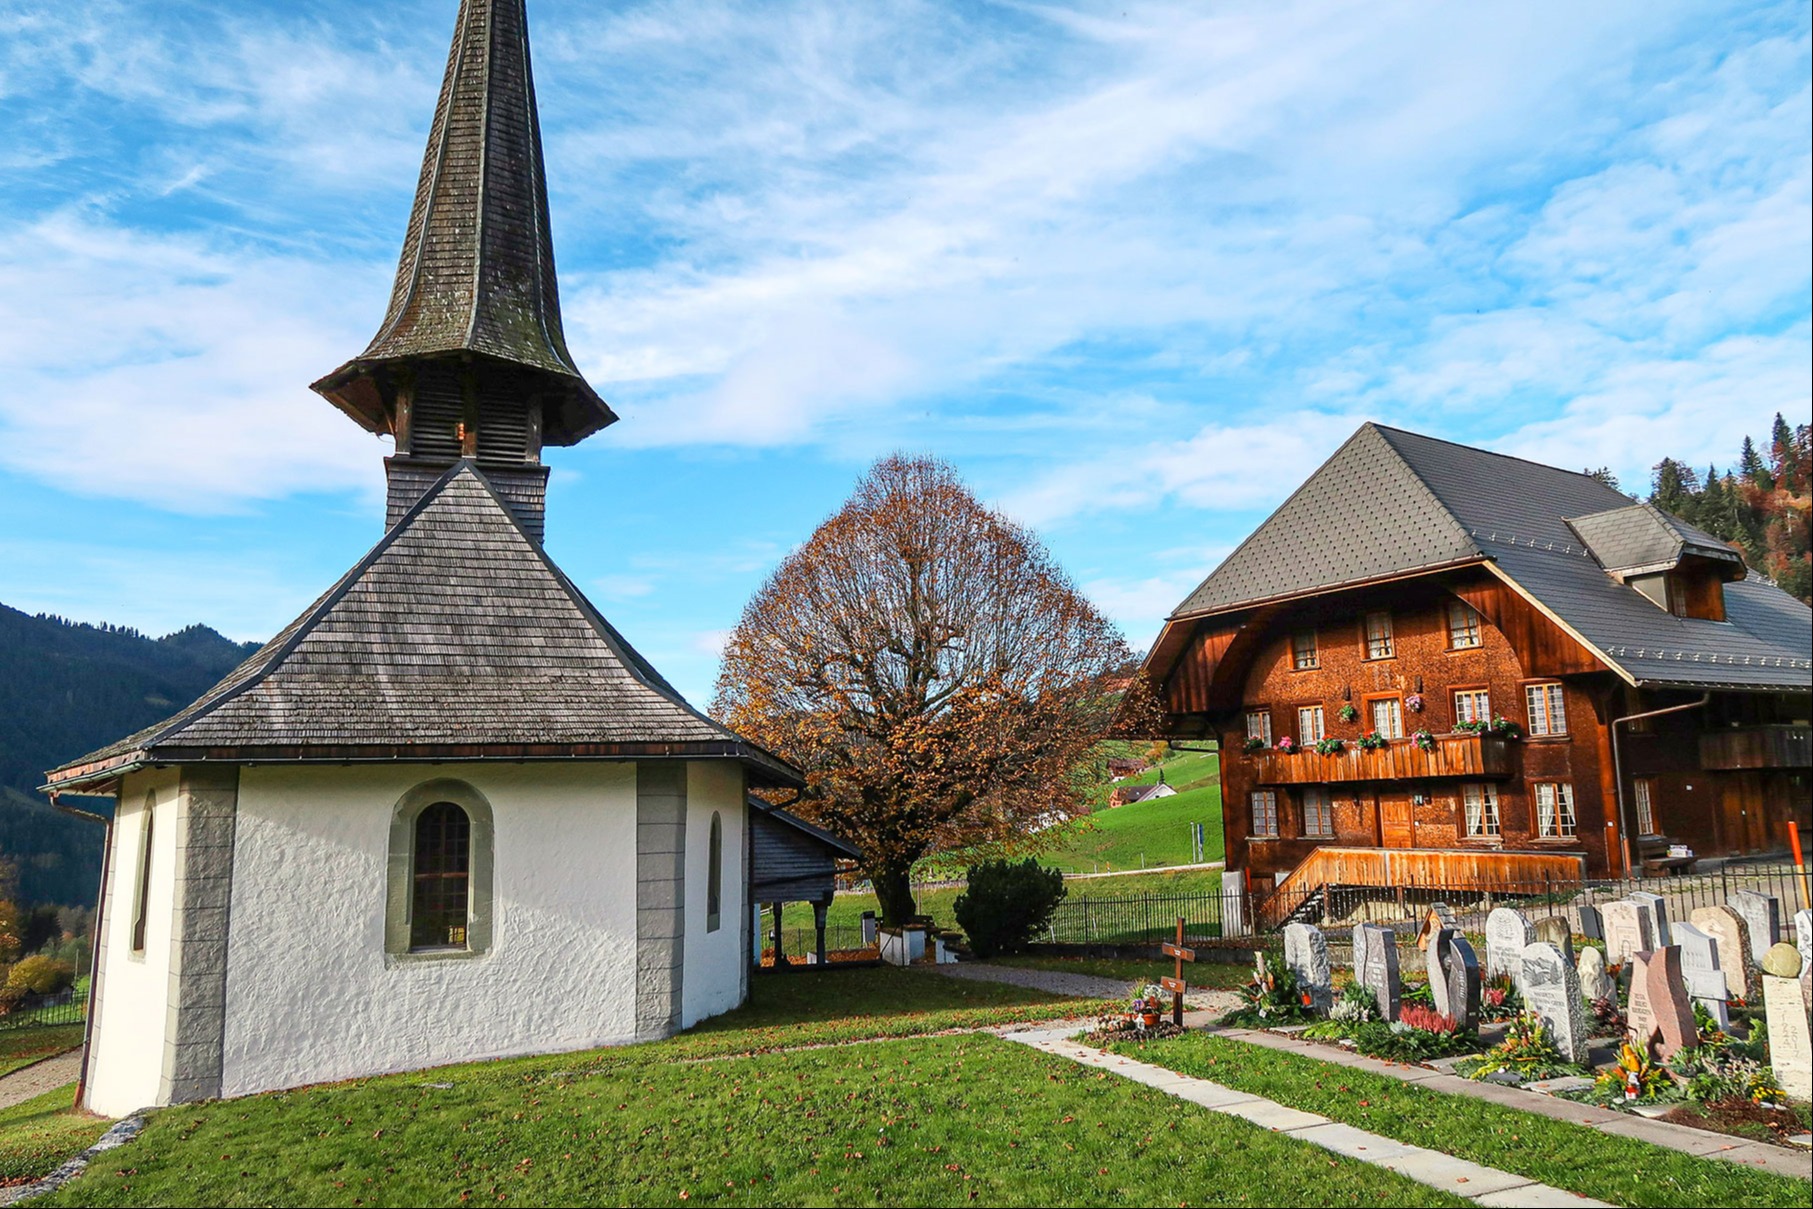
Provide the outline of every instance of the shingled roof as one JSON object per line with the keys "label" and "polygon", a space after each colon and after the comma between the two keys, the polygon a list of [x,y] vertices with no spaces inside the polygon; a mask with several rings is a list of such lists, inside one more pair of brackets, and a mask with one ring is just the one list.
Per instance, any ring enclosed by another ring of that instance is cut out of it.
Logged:
{"label": "shingled roof", "polygon": [[[1369,582],[1487,563],[1559,620],[1606,664],[1635,684],[1700,688],[1807,689],[1813,679],[1813,611],[1755,574],[1725,586],[1726,621],[1675,617],[1610,575],[1576,528],[1597,534],[1616,560],[1642,552],[1629,533],[1649,520],[1612,516],[1643,507],[1593,477],[1367,422],[1189,596],[1172,616],[1176,622]],[[1714,557],[1730,548],[1692,526],[1668,518],[1669,549],[1691,548]]]}
{"label": "shingled roof", "polygon": [[1605,569],[1625,573],[1674,568],[1686,554],[1733,565],[1734,578],[1742,578],[1743,559],[1729,544],[1649,503],[1639,503],[1569,520],[1569,525]]}
{"label": "shingled roof", "polygon": [[329,592],[194,704],[165,721],[51,772],[50,787],[67,789],[104,782],[148,763],[283,761],[344,763],[364,760],[719,757],[740,759],[758,784],[795,785],[793,769],[694,710],[613,628],[527,534],[475,463],[456,464]]}
{"label": "shingled roof", "polygon": [[374,381],[386,368],[426,357],[474,354],[523,371],[526,393],[542,393],[547,411],[541,438],[549,445],[571,445],[617,418],[578,371],[564,339],[549,219],[543,155],[531,67],[525,0],[463,0],[387,315],[366,351],[313,386],[371,432],[389,431],[380,386]]}

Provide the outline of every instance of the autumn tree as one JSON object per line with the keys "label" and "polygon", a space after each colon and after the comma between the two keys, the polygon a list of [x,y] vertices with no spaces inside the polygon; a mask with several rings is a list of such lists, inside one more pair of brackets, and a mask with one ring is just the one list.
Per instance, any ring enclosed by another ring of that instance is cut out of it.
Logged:
{"label": "autumn tree", "polygon": [[1125,673],[1131,655],[1117,630],[1081,595],[1031,533],[982,505],[943,461],[894,455],[873,466],[844,506],[783,562],[747,605],[725,649],[712,712],[729,727],[787,757],[805,771],[806,787],[788,808],[860,846],[886,922],[899,923],[915,913],[909,877],[916,860],[935,851],[1023,851],[1039,830],[1073,815],[1091,783],[1090,757],[1116,714],[1113,673]]}

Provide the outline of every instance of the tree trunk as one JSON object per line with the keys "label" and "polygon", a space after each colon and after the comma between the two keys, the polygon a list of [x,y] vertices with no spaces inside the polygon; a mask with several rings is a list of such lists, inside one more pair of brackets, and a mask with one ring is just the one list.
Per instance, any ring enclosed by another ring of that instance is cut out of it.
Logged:
{"label": "tree trunk", "polygon": [[881,910],[881,924],[894,927],[906,923],[916,912],[916,905],[912,894],[910,880],[910,867],[872,869],[871,879]]}

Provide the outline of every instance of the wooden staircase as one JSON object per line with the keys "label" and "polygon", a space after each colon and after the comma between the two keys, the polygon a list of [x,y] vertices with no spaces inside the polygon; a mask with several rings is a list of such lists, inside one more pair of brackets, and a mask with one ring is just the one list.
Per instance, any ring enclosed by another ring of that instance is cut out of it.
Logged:
{"label": "wooden staircase", "polygon": [[1322,847],[1315,850],[1277,884],[1270,895],[1255,905],[1255,920],[1261,928],[1276,929],[1289,922],[1319,918],[1332,887],[1368,887],[1540,894],[1547,887],[1585,880],[1585,856],[1578,853],[1498,850]]}

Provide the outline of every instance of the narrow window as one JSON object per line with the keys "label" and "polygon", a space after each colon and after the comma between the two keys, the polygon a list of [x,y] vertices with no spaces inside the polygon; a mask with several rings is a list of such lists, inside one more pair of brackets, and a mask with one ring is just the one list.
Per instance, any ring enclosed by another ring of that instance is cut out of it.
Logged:
{"label": "narrow window", "polygon": [[1293,668],[1298,671],[1319,668],[1319,657],[1316,632],[1311,629],[1295,631],[1292,636],[1292,652]]}
{"label": "narrow window", "polygon": [[1271,716],[1269,710],[1261,710],[1246,712],[1246,734],[1249,739],[1258,739],[1269,747],[1273,739]]}
{"label": "narrow window", "polygon": [[1403,727],[1401,701],[1398,697],[1376,699],[1371,702],[1371,716],[1373,730],[1383,737],[1389,739],[1399,739],[1403,737]]}
{"label": "narrow window", "polygon": [[1574,836],[1576,824],[1571,783],[1542,783],[1535,784],[1538,819],[1538,837],[1543,838],[1561,838]]}
{"label": "narrow window", "polygon": [[1481,617],[1474,609],[1462,602],[1453,601],[1448,604],[1448,626],[1450,649],[1468,649],[1481,647]]}
{"label": "narrow window", "polygon": [[1653,813],[1653,778],[1638,778],[1633,781],[1633,793],[1638,835],[1649,836],[1658,834]]}
{"label": "narrow window", "polygon": [[714,811],[710,825],[707,882],[707,917],[706,926],[708,932],[716,931],[720,927],[722,879],[722,827],[720,814]]}
{"label": "narrow window", "polygon": [[1468,838],[1494,838],[1500,835],[1498,799],[1495,785],[1474,783],[1462,786],[1465,809],[1466,834]]}
{"label": "narrow window", "polygon": [[1302,707],[1297,710],[1298,724],[1298,743],[1302,746],[1320,741],[1325,737],[1323,708],[1319,705]]}
{"label": "narrow window", "polygon": [[1305,837],[1331,837],[1335,834],[1332,813],[1332,805],[1327,788],[1311,787],[1303,790],[1302,799]]}
{"label": "narrow window", "polygon": [[1275,790],[1258,790],[1250,792],[1251,833],[1254,837],[1263,838],[1277,837],[1278,832],[1277,802]]}
{"label": "narrow window", "polygon": [[1526,686],[1526,693],[1529,729],[1530,735],[1560,735],[1568,733],[1562,685],[1555,683]]}
{"label": "narrow window", "polygon": [[140,852],[131,939],[131,952],[142,956],[146,949],[146,939],[150,900],[155,812],[155,796],[147,794],[143,811],[143,822],[140,832]]}
{"label": "narrow window", "polygon": [[1454,712],[1456,724],[1489,723],[1491,718],[1491,710],[1488,691],[1484,689],[1458,690],[1454,695],[1455,708]]}
{"label": "narrow window", "polygon": [[415,821],[412,872],[411,949],[418,950],[466,947],[470,905],[471,821],[465,810],[450,802],[437,802],[423,809]]}
{"label": "narrow window", "polygon": [[1394,652],[1391,618],[1388,612],[1380,611],[1365,614],[1366,658],[1370,660],[1390,658]]}

